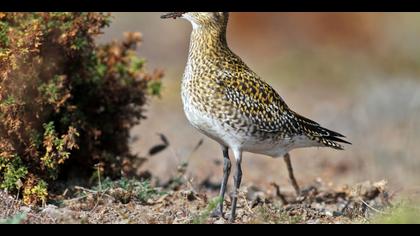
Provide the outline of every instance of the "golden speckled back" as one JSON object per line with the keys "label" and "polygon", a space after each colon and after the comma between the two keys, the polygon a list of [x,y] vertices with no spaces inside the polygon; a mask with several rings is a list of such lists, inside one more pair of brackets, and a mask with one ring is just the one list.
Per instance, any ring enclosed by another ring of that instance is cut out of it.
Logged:
{"label": "golden speckled back", "polygon": [[[199,112],[207,119],[213,119],[218,121],[226,128],[226,132],[236,132],[241,135],[263,141],[268,140],[274,142],[286,139],[291,139],[295,136],[304,136],[308,138],[308,146],[316,146],[313,141],[319,144],[341,149],[341,145],[334,142],[347,142],[338,138],[343,136],[335,132],[323,128],[317,123],[301,116],[290,110],[278,93],[255,73],[235,54],[229,48],[226,41],[226,35],[227,19],[218,21],[208,21],[210,23],[195,26],[191,35],[190,51],[182,85],[182,95],[186,112]],[[198,125],[194,125],[200,129],[204,129]],[[206,18],[200,21],[208,22]],[[195,109],[188,109],[189,105]]]}

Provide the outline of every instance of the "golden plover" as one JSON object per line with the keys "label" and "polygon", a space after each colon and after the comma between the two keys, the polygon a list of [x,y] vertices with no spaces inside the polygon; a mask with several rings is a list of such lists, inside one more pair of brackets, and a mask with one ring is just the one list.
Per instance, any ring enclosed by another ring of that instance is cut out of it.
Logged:
{"label": "golden plover", "polygon": [[173,12],[164,15],[160,18],[184,18],[191,22],[193,27],[187,64],[183,76],[181,89],[183,106],[187,118],[192,125],[204,134],[218,142],[222,147],[224,159],[223,178],[220,191],[221,201],[213,215],[223,217],[223,202],[231,166],[228,149],[232,149],[236,162],[236,171],[234,175],[234,190],[232,194],[232,203],[230,221],[234,221],[236,210],[238,190],[241,184],[242,172],[241,168],[242,152],[248,152],[262,154],[274,157],[284,157],[292,184],[298,194],[300,190],[294,177],[289,153],[292,149],[308,147],[330,147],[336,149],[344,149],[339,143],[350,143],[342,139],[345,136],[322,127],[317,123],[298,114],[290,109],[275,90],[255,73],[235,54],[229,49],[226,39],[226,31],[229,14],[225,12]]}

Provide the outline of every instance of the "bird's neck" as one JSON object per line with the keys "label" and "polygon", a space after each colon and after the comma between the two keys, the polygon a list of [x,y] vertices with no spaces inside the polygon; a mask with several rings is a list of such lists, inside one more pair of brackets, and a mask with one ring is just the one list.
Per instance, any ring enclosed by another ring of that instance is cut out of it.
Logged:
{"label": "bird's neck", "polygon": [[226,37],[226,26],[202,26],[198,27],[194,27],[194,28],[191,34],[191,37],[189,53],[189,61],[197,59],[203,60],[204,59],[210,59],[214,57],[218,57],[227,51],[230,51],[227,44]]}

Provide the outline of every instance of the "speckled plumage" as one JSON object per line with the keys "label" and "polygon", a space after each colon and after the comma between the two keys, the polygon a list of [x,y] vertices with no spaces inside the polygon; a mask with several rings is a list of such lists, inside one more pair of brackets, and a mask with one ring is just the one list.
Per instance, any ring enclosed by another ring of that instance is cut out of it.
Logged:
{"label": "speckled plumage", "polygon": [[248,67],[240,58],[229,49],[226,40],[227,13],[216,13],[218,18],[214,20],[208,20],[204,26],[197,22],[191,35],[190,49],[187,64],[182,82],[182,98],[186,115],[193,126],[220,143],[232,148],[236,147],[243,151],[265,154],[275,157],[282,156],[294,148],[317,146],[326,146],[338,149],[343,147],[336,142],[347,142],[341,139],[342,135],[324,128],[317,123],[301,116],[291,110],[277,92]]}
{"label": "speckled plumage", "polygon": [[[231,168],[231,162],[229,157],[228,148],[232,149],[236,160],[236,171],[234,177],[234,190],[232,196],[231,222],[235,220],[238,190],[241,184],[242,172],[241,165],[242,151],[263,154],[273,157],[284,157],[292,184],[297,194],[301,193],[293,173],[289,151],[297,148],[317,146],[324,146],[339,149],[343,148],[339,143],[347,143],[340,134],[322,127],[317,123],[298,114],[291,110],[277,92],[248,67],[240,58],[229,49],[226,40],[226,30],[228,19],[228,13],[218,12],[172,12],[161,17],[164,18],[174,18],[181,17],[190,21],[193,26],[187,63],[182,81],[181,91],[184,110],[187,118],[192,125],[203,133],[220,143],[222,147],[224,160],[224,174],[221,186],[220,196],[223,200]],[[223,202],[221,201],[213,216],[223,216]]]}

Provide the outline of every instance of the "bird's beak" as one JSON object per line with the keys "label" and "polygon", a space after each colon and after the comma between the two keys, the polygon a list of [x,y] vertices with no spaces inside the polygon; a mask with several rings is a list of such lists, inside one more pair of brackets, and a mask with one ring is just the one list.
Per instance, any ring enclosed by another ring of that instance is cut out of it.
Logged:
{"label": "bird's beak", "polygon": [[161,16],[161,19],[166,19],[171,18],[175,19],[179,17],[182,17],[184,13],[187,13],[185,12],[170,12],[172,13],[168,13]]}

